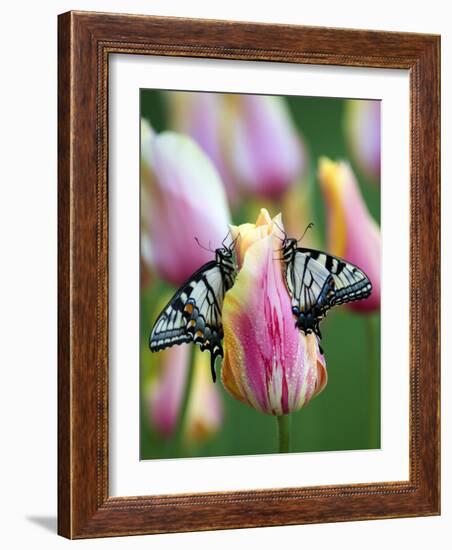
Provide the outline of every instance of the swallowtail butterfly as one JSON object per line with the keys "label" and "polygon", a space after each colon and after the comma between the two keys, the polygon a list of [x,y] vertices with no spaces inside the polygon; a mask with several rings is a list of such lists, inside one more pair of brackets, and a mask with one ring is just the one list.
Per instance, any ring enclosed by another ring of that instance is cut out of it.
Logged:
{"label": "swallowtail butterfly", "polygon": [[360,268],[342,259],[317,250],[299,247],[296,238],[283,238],[282,257],[285,268],[285,278],[287,287],[292,299],[292,311],[296,319],[296,326],[306,334],[314,332],[321,339],[319,324],[331,307],[352,301],[364,299],[370,295],[372,288],[370,280]]}
{"label": "swallowtail butterfly", "polygon": [[224,246],[215,250],[215,259],[205,264],[199,269],[182,285],[159,315],[150,334],[149,344],[151,351],[155,352],[179,344],[192,342],[199,345],[202,351],[207,350],[211,352],[211,369],[213,381],[216,381],[215,362],[217,356],[223,357],[223,350],[221,342],[223,335],[221,316],[224,295],[233,285],[236,275],[236,267],[233,260],[233,245],[230,247]]}

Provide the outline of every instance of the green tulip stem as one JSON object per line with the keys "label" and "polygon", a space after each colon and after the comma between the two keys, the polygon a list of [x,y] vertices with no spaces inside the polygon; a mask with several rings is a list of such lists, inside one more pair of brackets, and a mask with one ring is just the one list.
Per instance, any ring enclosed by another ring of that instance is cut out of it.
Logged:
{"label": "green tulip stem", "polygon": [[175,440],[178,457],[182,456],[182,451],[184,444],[184,431],[186,423],[186,418],[193,386],[195,366],[194,350],[191,354],[188,367],[187,378],[185,384],[180,407],[178,419],[175,432]]}
{"label": "green tulip stem", "polygon": [[282,415],[277,417],[278,435],[279,453],[286,453],[290,452],[290,442],[291,420],[291,415]]}

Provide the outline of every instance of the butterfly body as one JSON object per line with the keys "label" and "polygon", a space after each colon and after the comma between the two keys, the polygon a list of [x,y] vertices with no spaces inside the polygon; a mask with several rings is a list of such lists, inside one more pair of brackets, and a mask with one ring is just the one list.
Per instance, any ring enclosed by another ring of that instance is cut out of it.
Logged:
{"label": "butterfly body", "polygon": [[215,259],[205,264],[192,275],[179,289],[165,307],[158,317],[151,332],[149,343],[151,351],[156,352],[166,348],[184,343],[194,343],[200,346],[201,351],[209,350],[211,354],[211,368],[213,380],[216,380],[215,367],[216,356],[224,356],[221,341],[224,335],[221,319],[221,312],[225,293],[232,287],[236,274],[236,269],[233,259],[232,248],[222,247],[215,250]]}
{"label": "butterfly body", "polygon": [[292,302],[292,311],[296,319],[296,326],[305,334],[315,333],[321,339],[319,323],[326,316],[329,309],[336,305],[366,298],[370,295],[372,288],[371,282],[362,270],[356,266],[342,259],[317,250],[299,247],[296,239],[284,237],[282,251],[282,259],[284,266],[286,283]]}

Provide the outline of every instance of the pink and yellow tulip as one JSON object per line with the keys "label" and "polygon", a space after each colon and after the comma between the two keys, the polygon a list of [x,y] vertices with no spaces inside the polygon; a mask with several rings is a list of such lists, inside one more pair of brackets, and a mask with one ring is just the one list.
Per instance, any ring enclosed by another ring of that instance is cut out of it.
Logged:
{"label": "pink and yellow tulip", "polygon": [[237,108],[236,115],[231,124],[232,148],[236,178],[247,191],[255,193],[260,196],[271,198],[277,198],[296,183],[304,168],[304,152],[302,144],[291,119],[286,104],[282,98],[273,96],[243,95]]}
{"label": "pink and yellow tulip", "polygon": [[305,336],[295,326],[295,321],[291,309],[291,302],[284,280],[280,257],[282,220],[280,215],[272,220],[266,210],[262,210],[255,224],[244,224],[231,229],[234,238],[238,237],[236,248],[240,269],[234,285],[226,294],[223,307],[224,342],[225,354],[221,375],[223,384],[229,393],[237,399],[253,407],[260,412],[278,416],[286,415],[303,407],[326,386],[327,378],[326,365],[314,335]]}
{"label": "pink and yellow tulip", "polygon": [[335,162],[322,157],[319,162],[319,178],[327,209],[328,251],[333,254],[343,258],[360,267],[368,276],[372,284],[372,292],[369,298],[348,304],[348,307],[357,311],[368,312],[378,310],[380,306],[381,283],[380,268],[380,232],[378,226],[371,216],[361,195],[357,181],[348,163],[344,162]]}
{"label": "pink and yellow tulip", "polygon": [[142,193],[143,257],[160,276],[175,285],[180,285],[203,264],[212,259],[212,253],[196,244],[195,237],[213,248],[219,247],[228,233],[229,210],[222,182],[214,166],[194,141],[187,137],[173,132],[164,132],[155,136],[147,123],[142,123],[141,157],[142,171]]}

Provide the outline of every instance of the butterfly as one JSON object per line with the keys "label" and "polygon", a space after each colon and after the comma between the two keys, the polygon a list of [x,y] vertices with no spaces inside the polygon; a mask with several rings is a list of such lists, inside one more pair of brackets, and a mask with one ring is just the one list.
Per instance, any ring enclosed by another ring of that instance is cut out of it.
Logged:
{"label": "butterfly", "polygon": [[315,333],[321,339],[319,324],[331,307],[345,303],[366,298],[371,294],[372,285],[366,274],[358,267],[340,258],[317,250],[299,247],[296,239],[285,236],[282,242],[282,259],[285,269],[286,286],[292,299],[292,311],[296,319],[296,326],[305,334]]}
{"label": "butterfly", "polygon": [[212,380],[216,382],[215,361],[217,356],[223,357],[223,350],[221,342],[224,334],[222,325],[221,314],[225,293],[231,288],[234,283],[237,272],[233,257],[234,242],[230,247],[224,245],[215,250],[215,259],[201,266],[179,289],[171,299],[158,317],[151,332],[148,345],[153,353],[175,345],[192,342],[199,345],[202,352],[209,349],[211,356],[211,366]]}

